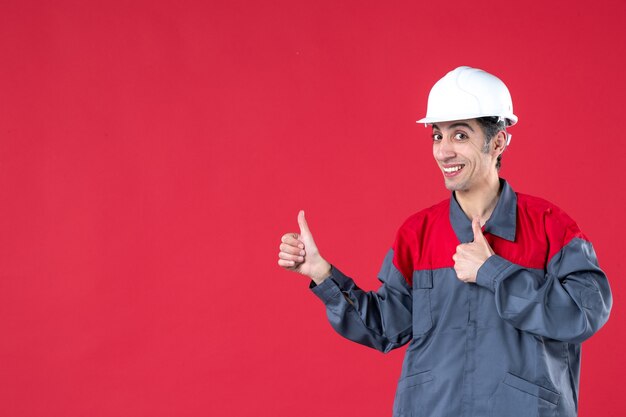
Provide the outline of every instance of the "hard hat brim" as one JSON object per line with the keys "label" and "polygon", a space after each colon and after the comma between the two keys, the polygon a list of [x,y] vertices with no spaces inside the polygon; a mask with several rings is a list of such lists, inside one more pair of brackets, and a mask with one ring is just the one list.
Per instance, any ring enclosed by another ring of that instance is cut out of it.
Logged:
{"label": "hard hat brim", "polygon": [[[416,123],[425,124],[431,124],[439,122],[449,122],[459,120],[467,120],[474,119],[482,117],[504,117],[491,114],[487,114],[483,115],[469,115],[463,116],[463,115],[451,117],[426,117],[416,121]],[[517,116],[511,114],[504,118],[508,121],[508,126],[512,126],[516,124],[518,120]]]}

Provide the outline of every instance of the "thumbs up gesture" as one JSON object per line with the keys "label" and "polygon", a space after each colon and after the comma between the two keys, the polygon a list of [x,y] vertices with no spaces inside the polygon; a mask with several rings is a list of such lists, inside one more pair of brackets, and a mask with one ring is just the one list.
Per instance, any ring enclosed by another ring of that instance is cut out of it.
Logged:
{"label": "thumbs up gesture", "polygon": [[329,276],[331,267],[329,263],[321,257],[305,218],[304,211],[301,210],[298,215],[298,222],[301,233],[288,233],[282,236],[281,240],[278,264],[285,269],[294,271],[307,276],[313,280],[318,285]]}
{"label": "thumbs up gesture", "polygon": [[474,242],[462,244],[457,246],[456,252],[452,257],[455,263],[454,268],[459,279],[464,282],[476,282],[476,278],[478,270],[482,265],[494,252],[484,236],[481,229],[479,217],[475,217],[472,222],[472,227],[474,235]]}

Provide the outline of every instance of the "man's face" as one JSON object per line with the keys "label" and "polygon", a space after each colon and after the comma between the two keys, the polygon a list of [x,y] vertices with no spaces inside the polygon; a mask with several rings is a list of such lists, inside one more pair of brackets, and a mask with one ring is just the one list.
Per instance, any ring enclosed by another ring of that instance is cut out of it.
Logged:
{"label": "man's face", "polygon": [[494,144],[498,142],[497,135],[487,147],[485,143],[485,134],[475,119],[446,122],[440,122],[432,125],[433,153],[435,159],[443,174],[446,188],[452,191],[468,191],[474,188],[489,184],[489,179],[498,175],[495,165],[497,157],[501,152]]}

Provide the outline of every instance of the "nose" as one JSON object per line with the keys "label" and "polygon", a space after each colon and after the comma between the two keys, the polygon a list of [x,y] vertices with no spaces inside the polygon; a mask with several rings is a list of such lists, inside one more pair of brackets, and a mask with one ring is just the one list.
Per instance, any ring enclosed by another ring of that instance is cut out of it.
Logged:
{"label": "nose", "polygon": [[455,156],[454,146],[450,139],[444,137],[441,141],[435,142],[433,146],[434,146],[433,151],[434,156],[437,160],[444,161],[451,158]]}

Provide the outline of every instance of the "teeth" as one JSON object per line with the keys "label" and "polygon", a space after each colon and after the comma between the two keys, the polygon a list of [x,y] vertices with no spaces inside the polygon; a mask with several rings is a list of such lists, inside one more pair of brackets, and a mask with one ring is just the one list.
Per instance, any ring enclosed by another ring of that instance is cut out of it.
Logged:
{"label": "teeth", "polygon": [[444,172],[449,173],[455,172],[459,170],[464,166],[462,165],[457,165],[457,166],[446,168],[445,167],[443,168]]}

